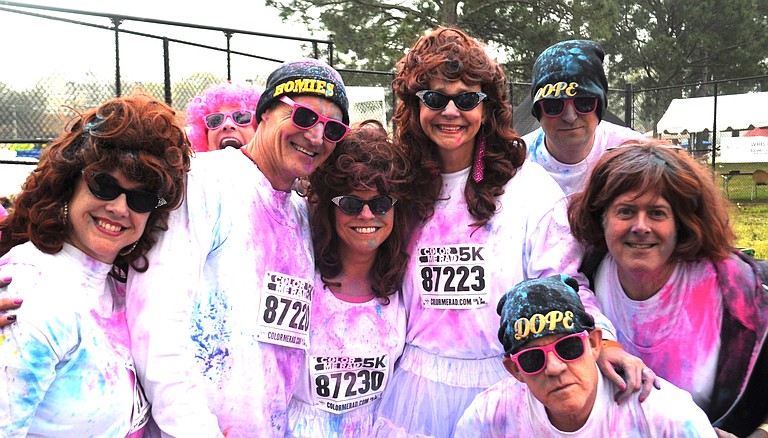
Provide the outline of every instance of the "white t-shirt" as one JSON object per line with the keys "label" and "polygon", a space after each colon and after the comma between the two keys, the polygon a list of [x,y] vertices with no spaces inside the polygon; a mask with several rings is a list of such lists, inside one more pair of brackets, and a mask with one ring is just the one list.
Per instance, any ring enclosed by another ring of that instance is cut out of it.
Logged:
{"label": "white t-shirt", "polygon": [[[400,293],[391,295],[389,304],[383,305],[377,298],[361,303],[351,303],[339,299],[325,287],[318,271],[316,278],[312,308],[310,334],[310,345],[289,411],[289,436],[334,436],[355,438],[368,435],[373,422],[375,408],[391,377],[394,366],[402,353],[405,341],[406,316]],[[344,415],[354,411],[354,415]]]}
{"label": "white t-shirt", "polygon": [[587,289],[587,280],[578,270],[582,255],[582,248],[572,237],[566,215],[566,201],[561,190],[538,164],[526,162],[504,188],[505,193],[497,198],[498,210],[486,225],[476,230],[468,225],[475,221],[469,213],[463,193],[469,169],[443,175],[442,200],[437,202],[434,215],[415,234],[409,247],[410,259],[404,283],[403,295],[408,314],[407,342],[430,354],[459,359],[481,359],[500,356],[504,348],[498,340],[499,319],[496,308],[500,298],[510,289],[523,280],[561,274],[572,275],[583,286],[579,294],[587,310],[610,339],[613,328],[610,322],[599,310],[593,293]]}
{"label": "white t-shirt", "polygon": [[527,160],[538,163],[553,177],[568,196],[583,189],[590,174],[596,163],[605,151],[610,147],[619,145],[628,140],[641,139],[645,138],[642,133],[603,120],[596,127],[592,149],[586,158],[579,163],[571,164],[561,163],[552,156],[545,145],[545,133],[541,127],[522,137],[528,148]]}
{"label": "white t-shirt", "polygon": [[55,254],[44,253],[28,242],[13,248],[0,259],[0,263],[14,276],[5,296],[24,297],[24,304],[16,312],[19,321],[0,330],[0,436],[8,437],[41,436],[80,437],[97,436],[124,437],[130,433],[139,432],[146,422],[149,406],[136,384],[124,308],[124,299],[116,290],[115,283],[107,275],[113,266],[92,258],[66,242],[62,250]]}
{"label": "white t-shirt", "polygon": [[603,437],[649,438],[698,437],[716,437],[706,415],[692,400],[690,394],[661,379],[661,389],[652,391],[647,399],[641,403],[636,395],[619,404],[612,400],[617,388],[598,371],[598,387],[594,405],[586,422],[578,431],[564,432],[553,426],[549,420],[545,406],[534,397],[526,385],[510,377],[494,385],[478,395],[459,420],[456,430],[455,438],[482,437],[486,438],[529,437],[582,437],[586,438]]}
{"label": "white t-shirt", "polygon": [[275,190],[253,162],[238,149],[229,148],[197,155],[193,160],[184,204],[170,214],[169,227],[149,254],[150,269],[142,274],[130,272],[127,314],[133,345],[133,353],[148,396],[153,405],[153,417],[165,434],[182,437],[213,437],[227,430],[229,438],[243,436],[282,436],[287,426],[287,408],[303,362],[304,348],[308,348],[308,324],[314,280],[314,265],[306,204],[303,199]]}
{"label": "white t-shirt", "polygon": [[641,358],[648,367],[675,385],[691,393],[695,402],[704,409],[708,409],[716,374],[721,342],[720,336],[723,314],[723,295],[719,288],[714,265],[708,260],[697,262],[679,262],[670,278],[657,294],[644,301],[634,301],[627,297],[619,283],[615,259],[608,254],[601,264],[595,276],[595,288],[602,310],[615,324],[619,341],[627,352]]}

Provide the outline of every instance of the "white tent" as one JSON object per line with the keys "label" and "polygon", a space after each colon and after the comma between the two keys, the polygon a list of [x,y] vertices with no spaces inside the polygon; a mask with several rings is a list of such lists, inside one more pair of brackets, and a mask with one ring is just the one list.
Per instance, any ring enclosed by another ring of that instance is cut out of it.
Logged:
{"label": "white tent", "polygon": [[[717,96],[717,131],[736,130],[744,130],[768,126],[768,92]],[[705,131],[712,131],[714,123],[714,96],[673,100],[664,114],[657,124],[658,133],[676,134],[681,133],[692,133]]]}

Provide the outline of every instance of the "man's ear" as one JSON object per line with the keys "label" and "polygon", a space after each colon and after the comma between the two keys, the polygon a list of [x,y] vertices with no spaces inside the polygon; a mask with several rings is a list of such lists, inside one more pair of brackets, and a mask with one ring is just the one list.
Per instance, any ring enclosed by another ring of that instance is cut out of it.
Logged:
{"label": "man's ear", "polygon": [[589,346],[595,358],[598,357],[602,348],[602,328],[595,328],[590,332],[588,336]]}
{"label": "man's ear", "polygon": [[504,355],[502,362],[505,368],[513,377],[519,381],[524,383],[522,379],[522,374],[518,368],[516,363],[510,359],[509,355]]}

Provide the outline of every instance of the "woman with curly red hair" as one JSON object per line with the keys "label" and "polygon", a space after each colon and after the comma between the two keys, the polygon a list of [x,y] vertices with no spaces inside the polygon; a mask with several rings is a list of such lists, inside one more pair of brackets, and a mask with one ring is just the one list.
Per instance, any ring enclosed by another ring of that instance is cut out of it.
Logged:
{"label": "woman with curly red hair", "polygon": [[185,190],[184,177],[190,166],[188,139],[172,108],[146,95],[111,99],[99,107],[74,118],[65,132],[44,151],[37,167],[26,180],[9,216],[0,223],[0,263],[15,275],[7,293],[14,297],[24,293],[25,303],[17,312],[18,322],[0,330],[0,380],[6,390],[0,391],[0,434],[4,436],[29,435],[51,436],[63,433],[80,436],[140,436],[150,412],[134,370],[124,307],[124,283],[129,268],[142,272],[150,267],[146,254],[167,227],[169,212],[181,204]]}
{"label": "woman with curly red hair", "polygon": [[[404,352],[390,384],[393,390],[383,395],[376,432],[384,436],[403,432],[438,437],[451,437],[455,424],[475,395],[508,375],[500,360],[504,350],[498,339],[497,301],[510,287],[526,279],[544,277],[562,273],[576,277],[582,287],[579,295],[604,331],[613,332],[613,327],[597,308],[593,294],[586,287],[586,279],[577,272],[582,250],[569,234],[564,194],[555,181],[536,163],[525,163],[526,145],[512,127],[512,115],[506,78],[499,64],[487,55],[482,44],[457,29],[439,28],[422,36],[398,64],[393,89],[399,101],[394,116],[398,141],[408,150],[416,171],[415,210],[425,219],[409,245],[410,257],[403,292],[409,319]],[[639,377],[638,361],[618,351],[623,367]]]}

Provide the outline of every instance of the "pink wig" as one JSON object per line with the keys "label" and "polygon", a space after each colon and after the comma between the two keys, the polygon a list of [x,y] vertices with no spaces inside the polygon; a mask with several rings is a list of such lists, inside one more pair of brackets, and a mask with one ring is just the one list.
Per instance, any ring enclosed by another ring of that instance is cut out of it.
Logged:
{"label": "pink wig", "polygon": [[207,151],[207,129],[203,120],[203,116],[218,111],[225,106],[239,106],[241,110],[248,110],[255,111],[261,94],[249,84],[240,84],[228,82],[222,82],[208,87],[201,95],[193,97],[188,103],[186,110],[186,122],[189,127],[188,137],[193,149],[199,152]]}

